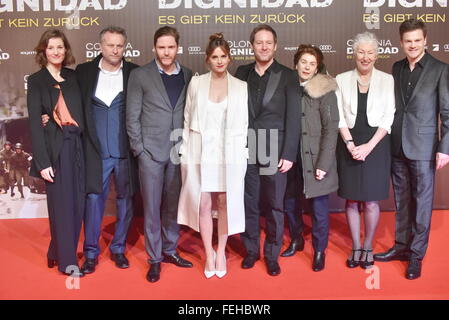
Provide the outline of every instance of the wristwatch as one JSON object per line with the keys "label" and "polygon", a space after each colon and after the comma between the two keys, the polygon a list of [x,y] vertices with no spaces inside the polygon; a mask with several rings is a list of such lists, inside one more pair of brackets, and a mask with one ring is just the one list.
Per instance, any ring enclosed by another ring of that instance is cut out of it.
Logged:
{"label": "wristwatch", "polygon": [[354,142],[353,141],[352,139],[348,140],[345,140],[344,138],[344,142],[347,146],[350,142]]}

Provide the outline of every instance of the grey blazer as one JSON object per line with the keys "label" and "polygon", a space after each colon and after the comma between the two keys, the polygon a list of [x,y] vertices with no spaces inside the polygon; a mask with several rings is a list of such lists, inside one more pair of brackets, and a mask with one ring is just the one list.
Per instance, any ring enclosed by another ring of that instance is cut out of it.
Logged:
{"label": "grey blazer", "polygon": [[171,104],[155,60],[151,62],[141,67],[134,69],[131,73],[128,82],[127,104],[126,117],[126,125],[132,151],[135,156],[139,156],[142,152],[146,152],[156,161],[164,162],[169,159],[171,150],[181,139],[181,129],[176,141],[171,141],[171,134],[173,130],[183,128],[183,118],[185,103],[186,90],[192,76],[192,70],[181,66],[184,75],[185,85],[174,109]]}
{"label": "grey blazer", "polygon": [[[426,53],[428,56],[421,75],[417,83],[409,102],[405,104],[404,93],[402,92],[401,79],[402,70],[406,62],[406,59],[396,62],[393,66],[393,75],[395,82],[396,111],[392,128],[392,155],[399,155],[401,144],[405,155],[408,159],[415,160],[434,160],[436,152],[440,152],[445,154],[449,154],[449,66]],[[439,117],[441,120],[441,128],[439,131]]]}

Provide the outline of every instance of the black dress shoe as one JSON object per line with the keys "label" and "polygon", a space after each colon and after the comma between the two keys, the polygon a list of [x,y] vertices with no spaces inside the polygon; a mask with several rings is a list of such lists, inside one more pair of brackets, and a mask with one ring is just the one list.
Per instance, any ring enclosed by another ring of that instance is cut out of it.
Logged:
{"label": "black dress shoe", "polygon": [[155,264],[151,264],[150,268],[146,276],[146,278],[148,281],[153,283],[158,281],[160,278],[161,267],[161,263],[153,263]]}
{"label": "black dress shoe", "polygon": [[421,275],[421,271],[422,265],[421,261],[415,258],[411,258],[413,259],[410,259],[406,273],[406,278],[410,280],[413,280],[419,278]]}
{"label": "black dress shoe", "polygon": [[248,269],[253,268],[254,265],[257,260],[259,260],[260,256],[252,254],[248,254],[243,260],[241,265],[243,269]]}
{"label": "black dress shoe", "polygon": [[92,259],[87,258],[83,264],[81,268],[81,273],[88,274],[92,273],[95,271],[95,267],[98,263],[98,258]]}
{"label": "black dress shoe", "polygon": [[48,268],[52,268],[57,265],[57,260],[53,259],[51,259],[47,258],[47,264]]}
{"label": "black dress shoe", "polygon": [[399,250],[394,247],[392,247],[386,252],[374,254],[374,259],[375,261],[386,262],[396,260],[405,261],[409,261],[410,257],[409,253],[404,250]]}
{"label": "black dress shoe", "polygon": [[304,239],[305,238],[301,237],[298,239],[292,240],[289,246],[281,255],[283,257],[289,257],[294,255],[296,251],[303,251],[304,249]]}
{"label": "black dress shoe", "polygon": [[274,261],[266,260],[267,271],[269,275],[274,276],[276,276],[280,274],[281,270],[279,265],[277,261]]}
{"label": "black dress shoe", "polygon": [[325,253],[322,251],[318,251],[314,253],[313,263],[312,270],[316,272],[323,270],[325,266]]}
{"label": "black dress shoe", "polygon": [[174,264],[179,267],[188,268],[194,267],[193,266],[193,264],[191,262],[180,257],[179,254],[176,253],[172,255],[165,255],[163,259],[163,262],[166,263],[170,263]]}
{"label": "black dress shoe", "polygon": [[129,262],[125,255],[122,253],[118,253],[120,254],[112,254],[111,256],[111,260],[114,261],[116,266],[121,269],[125,269],[129,267]]}

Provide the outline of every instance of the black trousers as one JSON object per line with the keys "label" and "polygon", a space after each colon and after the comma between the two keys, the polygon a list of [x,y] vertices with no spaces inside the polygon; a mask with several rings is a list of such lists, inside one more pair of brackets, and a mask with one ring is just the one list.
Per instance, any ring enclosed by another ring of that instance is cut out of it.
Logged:
{"label": "black trousers", "polygon": [[245,205],[245,232],[241,234],[241,239],[245,247],[248,254],[259,255],[260,249],[260,215],[261,211],[260,204],[261,197],[263,197],[264,201],[268,207],[262,211],[266,212],[265,221],[266,219],[266,237],[264,245],[264,258],[270,261],[277,261],[282,245],[284,221],[284,197],[286,189],[287,179],[287,174],[278,171],[272,175],[260,175],[260,166],[256,164],[248,164],[245,180],[245,195],[244,199]]}
{"label": "black trousers", "polygon": [[63,130],[64,140],[57,163],[54,164],[54,183],[46,182],[47,192],[47,202],[50,225],[51,239],[48,251],[47,257],[58,261],[58,270],[62,272],[70,272],[74,267],[78,267],[77,250],[78,243],[84,211],[85,201],[85,172],[83,151],[79,128],[75,126],[63,126]]}
{"label": "black trousers", "polygon": [[426,161],[422,160],[412,160],[408,159],[403,155],[393,157],[392,162],[392,180],[396,209],[396,223],[395,248],[409,250],[412,258],[423,259],[427,250],[430,228],[434,190],[435,164],[435,160]]}

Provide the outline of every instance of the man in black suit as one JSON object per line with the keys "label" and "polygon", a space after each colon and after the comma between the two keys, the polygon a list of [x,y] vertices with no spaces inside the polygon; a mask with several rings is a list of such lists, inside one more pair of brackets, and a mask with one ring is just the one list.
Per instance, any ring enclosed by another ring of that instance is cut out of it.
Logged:
{"label": "man in black suit", "polygon": [[106,201],[108,197],[110,179],[114,174],[116,196],[117,214],[114,237],[110,245],[111,257],[118,268],[129,268],[129,262],[125,255],[126,239],[129,227],[133,214],[132,197],[137,185],[137,173],[135,161],[130,151],[126,130],[126,92],[129,74],[137,65],[128,62],[123,58],[127,38],[125,29],[111,25],[100,32],[100,38],[101,54],[92,61],[77,66],[76,71],[81,91],[86,123],[86,130],[84,134],[86,165],[86,181],[87,193],[84,223],[85,238],[84,245],[84,254],[86,259],[82,267],[84,273],[93,273],[98,262],[101,225]]}
{"label": "man in black suit", "polygon": [[248,167],[245,179],[245,199],[246,231],[240,235],[247,252],[242,264],[243,269],[252,268],[260,256],[260,232],[259,219],[261,210],[260,201],[262,196],[267,203],[266,214],[266,237],[264,245],[264,256],[268,273],[274,277],[280,273],[278,259],[282,244],[282,239],[284,224],[283,202],[286,188],[287,174],[296,159],[298,149],[300,128],[300,99],[296,72],[278,63],[274,58],[277,47],[277,34],[269,25],[260,25],[251,32],[250,40],[254,53],[256,62],[248,65],[241,66],[237,69],[236,77],[248,83],[249,101],[249,150],[250,154]]}
{"label": "man in black suit", "polygon": [[[428,244],[433,201],[435,169],[442,169],[449,161],[449,66],[433,57],[425,51],[427,30],[423,22],[411,18],[400,25],[401,45],[407,58],[395,63],[393,67],[393,74],[395,81],[396,112],[392,128],[392,178],[397,212],[396,217],[396,226],[395,245],[386,252],[374,255],[375,261],[385,261],[398,260],[409,261],[406,275],[406,279],[415,279],[421,276],[421,262],[425,255]],[[439,117],[441,121],[441,130],[439,130]]]}

